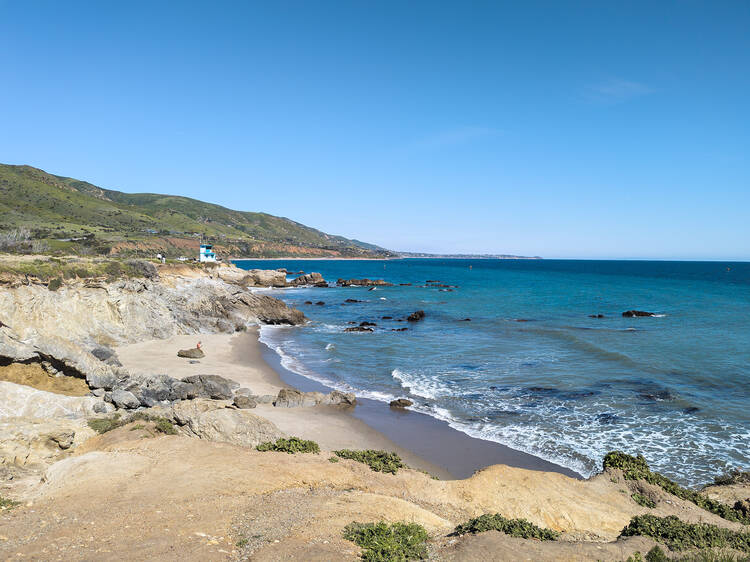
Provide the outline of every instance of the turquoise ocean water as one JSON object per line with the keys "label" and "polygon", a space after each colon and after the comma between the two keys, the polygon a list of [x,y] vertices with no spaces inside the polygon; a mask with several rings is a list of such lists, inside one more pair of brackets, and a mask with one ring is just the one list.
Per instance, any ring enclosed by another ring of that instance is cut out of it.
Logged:
{"label": "turquoise ocean water", "polygon": [[[495,441],[557,463],[587,476],[597,471],[603,455],[612,448],[645,455],[653,467],[685,484],[697,485],[732,467],[750,468],[750,263],[539,260],[407,260],[384,261],[237,261],[239,267],[317,271],[332,283],[338,278],[382,278],[397,285],[370,291],[366,288],[312,288],[272,290],[271,294],[302,310],[312,322],[303,327],[262,327],[261,340],[281,355],[283,366],[328,385],[382,401],[407,396],[418,410],[445,421],[469,435]],[[344,329],[362,321],[377,323],[373,333],[346,333]],[[621,312],[632,309],[655,312],[657,317],[623,318]],[[426,318],[418,323],[398,322],[416,310],[425,310]],[[428,280],[458,286],[451,291],[435,286],[424,286]]]}

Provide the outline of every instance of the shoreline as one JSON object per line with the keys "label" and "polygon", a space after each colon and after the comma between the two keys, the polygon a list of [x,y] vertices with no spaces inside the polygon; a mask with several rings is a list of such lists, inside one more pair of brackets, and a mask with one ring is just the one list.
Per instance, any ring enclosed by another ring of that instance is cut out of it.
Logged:
{"label": "shoreline", "polygon": [[[406,409],[392,409],[386,403],[371,399],[358,397],[356,406],[345,415],[361,421],[396,444],[438,467],[456,479],[468,478],[476,471],[497,464],[543,472],[554,472],[584,481],[583,476],[572,470],[527,453],[513,449],[503,444],[473,437],[453,428],[445,421],[434,418],[426,414]],[[261,357],[277,374],[281,381],[302,391],[312,391],[329,392],[334,389],[283,367],[279,354],[258,339],[257,344],[262,348]]]}
{"label": "shoreline", "polygon": [[[472,437],[450,427],[448,423],[419,412],[391,409],[386,403],[358,397],[356,406],[349,408],[326,406],[291,408],[277,408],[270,404],[258,404],[252,412],[269,420],[285,433],[317,441],[323,450],[349,449],[377,449],[394,451],[400,455],[408,465],[424,470],[443,479],[461,479],[469,477],[478,470],[497,464],[543,472],[553,472],[581,480],[582,476],[574,471],[504,445]],[[131,371],[145,373],[164,370],[177,379],[196,374],[219,374],[235,381],[257,394],[277,394],[281,388],[293,387],[303,391],[329,392],[334,389],[284,368],[278,354],[259,340],[260,328],[253,325],[245,333],[181,335],[164,340],[150,340],[118,347],[116,351],[123,365]],[[196,363],[176,357],[176,349],[194,346],[200,339],[207,356]]]}

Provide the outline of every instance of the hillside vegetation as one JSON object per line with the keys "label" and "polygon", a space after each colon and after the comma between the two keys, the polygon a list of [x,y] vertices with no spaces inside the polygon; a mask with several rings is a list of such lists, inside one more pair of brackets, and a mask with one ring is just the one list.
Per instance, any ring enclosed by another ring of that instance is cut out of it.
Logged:
{"label": "hillside vegetation", "polygon": [[213,243],[220,255],[239,257],[375,257],[392,255],[388,251],[377,246],[324,233],[291,220],[263,213],[237,211],[186,197],[145,193],[131,194],[102,188],[80,180],[53,175],[32,167],[0,164],[0,247],[0,251],[126,255],[161,252],[172,258],[181,255],[192,257],[197,254],[198,240],[202,237]]}

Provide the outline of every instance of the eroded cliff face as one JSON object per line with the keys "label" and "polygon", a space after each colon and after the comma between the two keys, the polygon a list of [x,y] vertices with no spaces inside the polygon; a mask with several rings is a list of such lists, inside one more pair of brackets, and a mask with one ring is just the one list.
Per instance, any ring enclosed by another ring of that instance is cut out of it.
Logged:
{"label": "eroded cliff face", "polygon": [[[67,283],[54,292],[41,283],[7,285],[0,290],[0,322],[17,336],[19,341],[32,343],[44,338],[62,338],[86,346],[120,344],[181,334],[237,331],[252,323],[299,324],[306,320],[302,313],[269,296],[253,294],[243,286],[206,273],[201,276],[164,275],[155,280],[132,279],[110,282],[79,281]],[[4,338],[10,335],[4,330]]]}

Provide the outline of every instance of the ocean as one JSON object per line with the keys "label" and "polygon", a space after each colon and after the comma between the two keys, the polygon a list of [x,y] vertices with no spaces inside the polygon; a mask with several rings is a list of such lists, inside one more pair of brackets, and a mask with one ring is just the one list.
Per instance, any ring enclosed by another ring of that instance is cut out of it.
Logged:
{"label": "ocean", "polygon": [[[302,310],[311,322],[299,327],[263,326],[260,340],[278,353],[285,368],[335,388],[384,402],[403,397],[414,401],[414,409],[444,421],[468,435],[494,441],[567,467],[587,477],[598,471],[604,453],[616,449],[644,455],[652,468],[686,485],[698,485],[731,468],[750,468],[750,263],[637,261],[407,259],[383,261],[237,260],[238,267],[319,272],[332,284],[339,278],[380,278],[395,284],[391,287],[275,289],[269,293]],[[373,332],[351,333],[343,330],[364,321],[374,323]],[[624,318],[622,312],[634,309],[656,313],[654,317]],[[419,309],[426,313],[421,322],[407,322],[403,319]]]}

